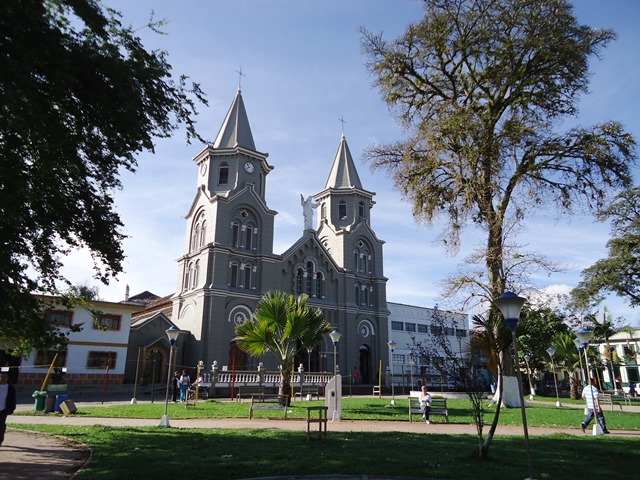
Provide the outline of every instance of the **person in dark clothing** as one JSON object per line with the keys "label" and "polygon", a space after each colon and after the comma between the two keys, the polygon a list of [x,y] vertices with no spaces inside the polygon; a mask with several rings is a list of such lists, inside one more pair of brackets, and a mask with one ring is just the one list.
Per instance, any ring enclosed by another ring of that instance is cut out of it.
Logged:
{"label": "person in dark clothing", "polygon": [[176,403],[177,401],[180,389],[180,376],[178,372],[176,371],[172,380],[172,399],[173,403]]}
{"label": "person in dark clothing", "polygon": [[0,372],[0,446],[3,443],[6,430],[6,424],[7,416],[14,413],[16,406],[16,391],[14,386],[8,383],[9,377],[7,372]]}

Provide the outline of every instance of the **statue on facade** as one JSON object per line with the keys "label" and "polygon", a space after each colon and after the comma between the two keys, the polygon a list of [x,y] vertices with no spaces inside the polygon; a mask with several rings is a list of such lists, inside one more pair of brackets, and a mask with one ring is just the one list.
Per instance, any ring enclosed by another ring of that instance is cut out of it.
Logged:
{"label": "statue on facade", "polygon": [[313,229],[313,209],[318,208],[319,204],[314,202],[312,196],[308,196],[306,200],[304,198],[302,194],[300,194],[301,204],[303,208],[304,224],[304,228],[305,230],[309,229]]}

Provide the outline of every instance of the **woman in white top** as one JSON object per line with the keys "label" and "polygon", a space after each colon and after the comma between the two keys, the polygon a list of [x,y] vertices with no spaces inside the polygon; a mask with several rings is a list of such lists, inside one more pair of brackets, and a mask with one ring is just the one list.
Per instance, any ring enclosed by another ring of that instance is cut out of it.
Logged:
{"label": "woman in white top", "polygon": [[432,399],[431,395],[428,392],[426,385],[423,385],[422,388],[421,393],[419,397],[420,405],[421,410],[423,414],[422,418],[425,420],[428,425],[430,423],[429,419],[430,407]]}

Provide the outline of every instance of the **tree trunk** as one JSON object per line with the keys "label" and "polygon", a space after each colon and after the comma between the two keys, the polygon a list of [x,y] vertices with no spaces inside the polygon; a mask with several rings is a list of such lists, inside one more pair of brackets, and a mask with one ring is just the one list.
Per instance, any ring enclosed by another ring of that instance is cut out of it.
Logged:
{"label": "tree trunk", "polygon": [[480,449],[479,457],[482,459],[487,459],[489,456],[489,449],[497,428],[500,412],[501,407],[502,387],[503,382],[502,379],[502,371],[499,365],[498,370],[498,382],[496,390],[496,395],[498,398],[496,404],[496,410],[491,426],[483,443]]}
{"label": "tree trunk", "polygon": [[290,372],[281,369],[281,375],[279,389],[278,394],[282,396],[281,401],[282,405],[290,406],[290,382],[289,380]]}

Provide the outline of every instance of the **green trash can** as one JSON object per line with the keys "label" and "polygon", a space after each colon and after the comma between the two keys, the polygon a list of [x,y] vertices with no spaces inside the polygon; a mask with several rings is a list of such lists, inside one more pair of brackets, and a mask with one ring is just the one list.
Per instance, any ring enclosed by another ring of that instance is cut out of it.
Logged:
{"label": "green trash can", "polygon": [[47,392],[45,391],[35,391],[32,395],[32,396],[35,400],[35,409],[34,407],[35,412],[43,412],[45,408],[45,401],[47,396]]}

